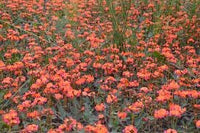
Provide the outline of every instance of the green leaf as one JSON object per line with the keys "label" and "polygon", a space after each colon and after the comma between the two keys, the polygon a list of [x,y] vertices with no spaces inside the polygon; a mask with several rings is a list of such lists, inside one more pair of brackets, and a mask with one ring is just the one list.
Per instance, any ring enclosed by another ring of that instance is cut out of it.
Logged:
{"label": "green leaf", "polygon": [[160,53],[156,51],[152,53],[152,56],[157,59],[157,61],[162,63],[166,60],[165,56]]}
{"label": "green leaf", "polygon": [[59,113],[62,119],[64,119],[67,115],[67,113],[63,107],[60,102],[59,102],[57,106],[58,110]]}

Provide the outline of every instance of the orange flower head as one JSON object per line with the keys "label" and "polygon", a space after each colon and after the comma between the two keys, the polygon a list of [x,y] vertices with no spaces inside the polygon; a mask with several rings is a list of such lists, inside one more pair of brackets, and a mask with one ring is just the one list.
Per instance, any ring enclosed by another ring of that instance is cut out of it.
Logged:
{"label": "orange flower head", "polygon": [[174,129],[168,129],[163,132],[165,133],[176,133],[178,132]]}
{"label": "orange flower head", "polygon": [[181,116],[186,110],[186,108],[181,108],[181,106],[177,105],[172,103],[172,104],[169,105],[169,111],[170,109],[169,114],[171,116],[181,117]]}
{"label": "orange flower head", "polygon": [[103,125],[101,124],[97,124],[94,132],[97,133],[108,133],[108,129]]}
{"label": "orange flower head", "polygon": [[14,125],[18,125],[20,122],[17,112],[14,110],[10,110],[9,113],[3,114],[2,118],[4,122],[8,125],[13,126]]}
{"label": "orange flower head", "polygon": [[144,107],[144,104],[140,101],[138,101],[134,103],[127,108],[130,109],[132,111],[136,113],[140,112]]}
{"label": "orange flower head", "polygon": [[118,112],[118,117],[121,119],[125,119],[127,117],[127,113],[125,112]]}
{"label": "orange flower head", "polygon": [[196,127],[199,128],[200,128],[200,120],[197,120],[196,123]]}
{"label": "orange flower head", "polygon": [[178,82],[177,84],[174,80],[170,82],[168,86],[169,90],[176,90],[180,88],[180,86],[178,84]]}
{"label": "orange flower head", "polygon": [[156,110],[154,113],[154,117],[157,119],[160,119],[165,117],[168,116],[169,112],[165,109],[158,109],[160,110]]}
{"label": "orange flower head", "polygon": [[95,106],[96,111],[104,111],[105,107],[106,106],[102,103]]}
{"label": "orange flower head", "polygon": [[129,125],[128,127],[127,125],[123,131],[123,133],[137,133],[138,132],[136,127],[132,125]]}
{"label": "orange flower head", "polygon": [[31,125],[27,125],[25,129],[22,131],[27,132],[37,132],[38,130],[38,125],[32,124]]}

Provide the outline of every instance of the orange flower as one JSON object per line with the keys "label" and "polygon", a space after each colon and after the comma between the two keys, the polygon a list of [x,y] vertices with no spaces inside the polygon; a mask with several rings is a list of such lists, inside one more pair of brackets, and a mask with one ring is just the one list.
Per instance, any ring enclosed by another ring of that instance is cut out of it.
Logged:
{"label": "orange flower", "polygon": [[2,110],[0,110],[0,115],[4,114],[5,112]]}
{"label": "orange flower", "polygon": [[138,73],[137,71],[137,76],[142,79],[149,80],[151,76],[151,74],[148,70],[144,69],[141,69]]}
{"label": "orange flower", "polygon": [[23,111],[31,107],[31,101],[29,100],[24,101],[22,104],[21,104],[17,106],[17,107],[19,111]]}
{"label": "orange flower", "polygon": [[11,84],[11,83],[13,79],[9,77],[7,77],[3,79],[2,83],[5,84]]}
{"label": "orange flower", "polygon": [[27,125],[24,130],[21,131],[25,133],[26,132],[30,133],[28,132],[37,132],[38,130],[38,125],[33,124]]}
{"label": "orange flower", "polygon": [[112,95],[108,95],[106,99],[107,104],[108,103],[117,102],[117,97],[116,96],[111,94]]}
{"label": "orange flower", "polygon": [[163,132],[165,133],[176,133],[178,132],[174,129],[168,129]]}
{"label": "orange flower", "polygon": [[136,80],[129,82],[129,87],[138,87],[139,86],[139,82]]}
{"label": "orange flower", "polygon": [[66,61],[66,65],[68,68],[73,66],[74,65],[74,61],[72,59],[68,58]]}
{"label": "orange flower", "polygon": [[8,125],[13,126],[14,125],[18,125],[20,122],[17,112],[14,110],[10,110],[9,113],[3,114],[2,118],[4,122]]}
{"label": "orange flower", "polygon": [[195,42],[193,38],[189,38],[187,41],[187,43],[191,43],[190,42],[194,43]]}
{"label": "orange flower", "polygon": [[112,103],[113,100],[112,99],[111,95],[108,95],[106,99],[107,104],[108,103]]}
{"label": "orange flower", "polygon": [[62,130],[58,129],[51,129],[46,133],[64,133]]}
{"label": "orange flower", "polygon": [[127,113],[125,112],[118,112],[118,117],[121,119],[125,119],[127,115]]}
{"label": "orange flower", "polygon": [[101,68],[102,65],[99,63],[93,63],[93,67],[97,69],[97,68]]}
{"label": "orange flower", "polygon": [[47,98],[43,97],[38,97],[36,98],[35,98],[32,104],[33,106],[38,105],[42,105],[47,102]]}
{"label": "orange flower", "polygon": [[2,69],[3,70],[5,67],[5,65],[3,61],[1,59],[0,62],[0,73]]}
{"label": "orange flower", "polygon": [[65,118],[64,123],[65,124],[61,124],[59,127],[59,129],[63,130],[68,132],[74,130],[72,129],[80,130],[84,127],[83,126],[80,122],[78,122],[74,119],[70,117],[71,118]]}
{"label": "orange flower", "polygon": [[74,34],[72,30],[67,30],[65,33],[65,37],[69,38],[70,39],[74,39],[75,38]]}
{"label": "orange flower", "polygon": [[94,77],[91,75],[86,75],[84,76],[86,80],[86,82],[90,83],[94,81]]}
{"label": "orange flower", "polygon": [[168,86],[168,89],[171,90],[175,90],[180,88],[180,86],[178,84],[178,82],[177,84],[174,80],[170,82]]}
{"label": "orange flower", "polygon": [[128,127],[127,125],[123,131],[123,133],[137,133],[138,131],[136,130],[138,129],[133,126],[133,125],[129,125]]}
{"label": "orange flower", "polygon": [[140,101],[138,101],[134,103],[127,108],[130,109],[132,111],[136,113],[140,112],[144,107],[144,104]]}
{"label": "orange flower", "polygon": [[104,111],[105,107],[106,106],[102,103],[95,106],[96,111]]}
{"label": "orange flower", "polygon": [[101,124],[97,124],[94,132],[97,133],[108,133],[108,129],[103,125]]}
{"label": "orange flower", "polygon": [[166,90],[161,89],[161,90],[158,91],[159,94],[157,98],[156,97],[156,101],[163,102],[170,100],[172,97],[171,92]]}
{"label": "orange flower", "polygon": [[27,113],[27,117],[30,118],[36,119],[40,120],[39,116],[40,118],[40,113],[37,111],[32,111],[34,112]]}
{"label": "orange flower", "polygon": [[85,127],[85,131],[89,133],[108,133],[108,129],[103,125],[102,124],[98,124],[95,126],[88,125]]}
{"label": "orange flower", "polygon": [[81,78],[79,79],[75,82],[77,85],[81,85],[85,83],[86,81],[86,79],[85,78]]}
{"label": "orange flower", "polygon": [[90,133],[94,132],[95,128],[94,126],[88,125],[86,126],[85,127],[85,131],[89,133]]}
{"label": "orange flower", "polygon": [[196,127],[199,128],[200,128],[200,120],[197,120],[196,123]]}
{"label": "orange flower", "polygon": [[56,93],[54,97],[58,100],[62,99],[63,97],[64,96],[59,93],[57,93],[57,95]]}
{"label": "orange flower", "polygon": [[9,99],[12,95],[11,91],[10,93],[9,91],[8,93],[4,95],[4,99]]}
{"label": "orange flower", "polygon": [[99,114],[98,117],[98,119],[100,119],[104,118],[104,115],[103,114]]}
{"label": "orange flower", "polygon": [[169,106],[170,113],[169,111],[170,116],[172,116],[181,117],[181,116],[186,110],[186,108],[181,108],[181,106],[171,103]]}
{"label": "orange flower", "polygon": [[200,104],[194,104],[193,107],[197,109],[200,109]]}
{"label": "orange flower", "polygon": [[149,3],[148,6],[148,8],[154,8],[155,7],[153,3]]}
{"label": "orange flower", "polygon": [[126,37],[130,37],[132,35],[132,31],[133,30],[129,29],[128,30],[127,29],[125,33]]}
{"label": "orange flower", "polygon": [[165,117],[168,116],[169,112],[165,109],[158,109],[160,110],[156,110],[154,113],[154,117],[157,119],[160,119]]}
{"label": "orange flower", "polygon": [[144,87],[140,88],[140,92],[141,91],[145,93],[149,92],[149,89],[147,87]]}

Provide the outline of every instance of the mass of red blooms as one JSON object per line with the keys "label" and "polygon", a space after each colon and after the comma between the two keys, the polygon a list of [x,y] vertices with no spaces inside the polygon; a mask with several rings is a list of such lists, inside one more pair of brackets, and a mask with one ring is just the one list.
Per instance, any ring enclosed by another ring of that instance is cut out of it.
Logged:
{"label": "mass of red blooms", "polygon": [[121,133],[180,133],[185,132],[192,133],[200,132],[200,2],[197,0],[145,0],[0,0],[0,132],[9,132],[32,133],[36,132],[61,133]]}

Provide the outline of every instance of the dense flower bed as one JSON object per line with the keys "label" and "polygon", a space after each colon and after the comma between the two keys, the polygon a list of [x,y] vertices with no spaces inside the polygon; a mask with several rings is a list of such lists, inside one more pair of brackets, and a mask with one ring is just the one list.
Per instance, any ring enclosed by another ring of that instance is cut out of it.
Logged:
{"label": "dense flower bed", "polygon": [[199,54],[200,44],[200,2],[193,0],[186,2],[183,0],[134,0],[57,0],[0,0],[0,132],[20,132],[24,133],[37,132],[59,133],[66,132],[112,133],[121,132],[127,133],[160,132],[168,133],[187,132],[200,132],[200,58]]}

